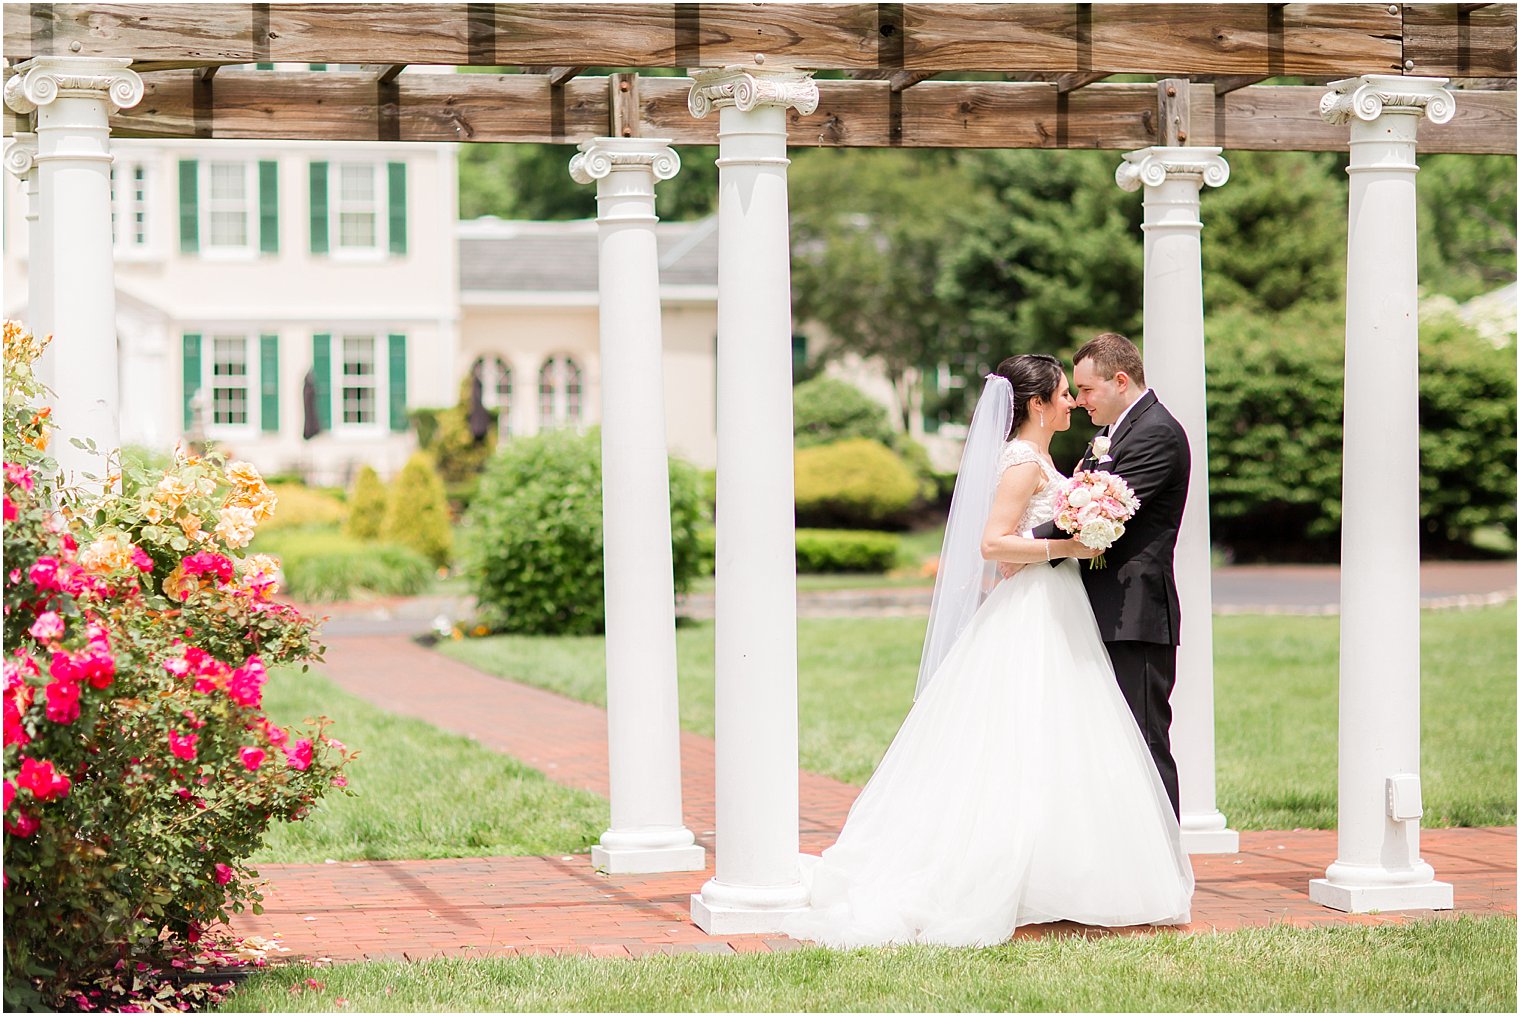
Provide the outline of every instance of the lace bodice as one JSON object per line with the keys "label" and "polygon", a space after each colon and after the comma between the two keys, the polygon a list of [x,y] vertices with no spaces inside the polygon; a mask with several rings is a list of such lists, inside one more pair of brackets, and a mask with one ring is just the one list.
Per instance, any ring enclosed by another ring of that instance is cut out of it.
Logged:
{"label": "lace bodice", "polygon": [[1054,519],[1057,513],[1055,504],[1064,476],[1028,442],[1015,438],[1006,443],[1000,457],[998,468],[999,476],[1010,467],[1029,462],[1037,462],[1045,475],[1045,482],[1032,496],[1016,529],[1018,533],[1023,533]]}

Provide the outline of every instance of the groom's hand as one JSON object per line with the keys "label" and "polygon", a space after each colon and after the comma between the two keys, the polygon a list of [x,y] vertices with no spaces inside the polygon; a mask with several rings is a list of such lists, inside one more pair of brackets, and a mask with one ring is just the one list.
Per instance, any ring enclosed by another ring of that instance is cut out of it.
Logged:
{"label": "groom's hand", "polygon": [[1006,562],[998,562],[998,569],[999,575],[1006,580],[1016,574],[1025,567],[1025,565]]}

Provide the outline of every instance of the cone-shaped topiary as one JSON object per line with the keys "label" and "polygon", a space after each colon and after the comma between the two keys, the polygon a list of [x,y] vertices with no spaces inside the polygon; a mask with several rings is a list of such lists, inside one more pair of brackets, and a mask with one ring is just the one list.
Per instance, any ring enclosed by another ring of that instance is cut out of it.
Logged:
{"label": "cone-shaped topiary", "polygon": [[356,539],[370,541],[378,539],[387,504],[386,486],[372,466],[364,465],[357,475],[344,528],[345,532]]}
{"label": "cone-shaped topiary", "polygon": [[444,487],[429,455],[419,452],[411,457],[392,484],[380,530],[380,539],[385,542],[408,547],[424,555],[440,568],[448,565],[452,549],[452,533]]}

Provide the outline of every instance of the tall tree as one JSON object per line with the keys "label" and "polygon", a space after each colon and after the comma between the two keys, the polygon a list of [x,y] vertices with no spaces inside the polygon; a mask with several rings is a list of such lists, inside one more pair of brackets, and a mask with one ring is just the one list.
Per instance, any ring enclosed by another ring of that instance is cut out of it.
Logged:
{"label": "tall tree", "polygon": [[952,153],[881,150],[818,150],[794,161],[790,179],[793,251],[793,311],[798,322],[817,321],[839,342],[833,353],[850,352],[877,362],[896,391],[905,427],[913,409],[913,371],[929,363],[963,360],[973,336],[961,307],[941,293],[939,281],[947,254],[982,209],[960,158]]}

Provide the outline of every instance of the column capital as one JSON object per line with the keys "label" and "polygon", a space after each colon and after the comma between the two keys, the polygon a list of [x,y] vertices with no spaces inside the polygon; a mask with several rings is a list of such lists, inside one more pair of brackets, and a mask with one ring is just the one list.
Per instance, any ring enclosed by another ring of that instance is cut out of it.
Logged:
{"label": "column capital", "polygon": [[1132,192],[1143,186],[1158,186],[1170,179],[1184,178],[1197,179],[1201,185],[1219,187],[1229,179],[1229,165],[1221,156],[1222,147],[1175,147],[1154,146],[1123,154],[1123,161],[1115,170],[1115,181],[1120,188]]}
{"label": "column capital", "polygon": [[140,76],[129,69],[132,60],[125,58],[43,56],[30,59],[17,66],[16,73],[5,82],[4,95],[5,104],[18,113],[27,114],[61,97],[105,98],[116,109],[130,108],[138,103],[144,95],[144,85]]}
{"label": "column capital", "polygon": [[1408,77],[1396,75],[1365,75],[1331,82],[1320,103],[1320,115],[1329,123],[1340,125],[1357,120],[1368,122],[1375,121],[1386,112],[1427,116],[1433,123],[1443,124],[1451,120],[1455,111],[1455,101],[1451,92],[1444,87],[1449,78]]}
{"label": "column capital", "polygon": [[24,177],[34,169],[37,152],[37,139],[34,132],[17,132],[6,149],[4,158],[5,168],[18,177]]}
{"label": "column capital", "polygon": [[679,156],[670,145],[670,139],[601,137],[588,140],[578,145],[579,153],[572,157],[569,166],[570,175],[576,183],[587,184],[604,178],[614,171],[631,169],[648,170],[657,181],[669,180],[677,175],[681,165]]}
{"label": "column capital", "polygon": [[744,113],[766,105],[795,109],[804,116],[816,111],[819,101],[818,88],[809,71],[741,65],[730,65],[719,69],[695,69],[691,72],[694,80],[688,99],[689,112],[696,118],[705,118],[712,110],[732,106]]}

